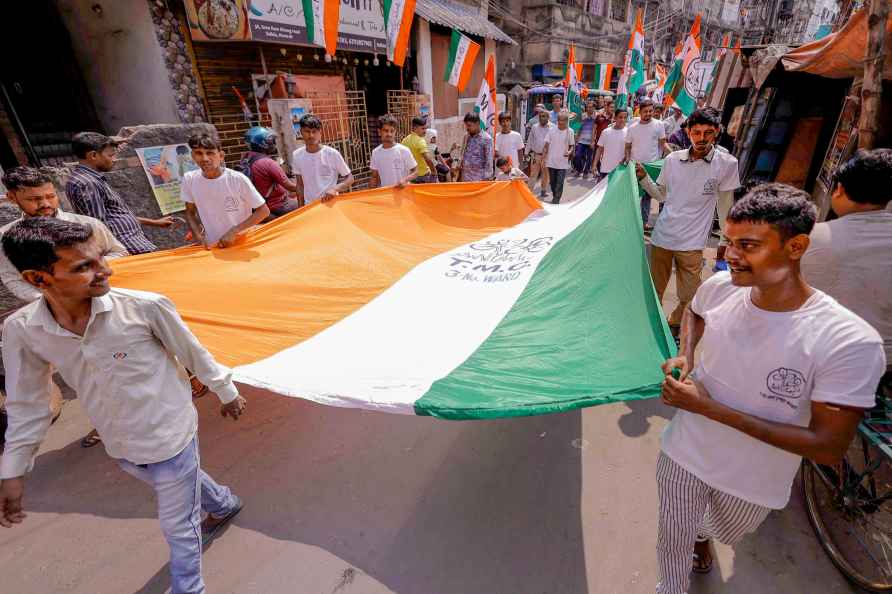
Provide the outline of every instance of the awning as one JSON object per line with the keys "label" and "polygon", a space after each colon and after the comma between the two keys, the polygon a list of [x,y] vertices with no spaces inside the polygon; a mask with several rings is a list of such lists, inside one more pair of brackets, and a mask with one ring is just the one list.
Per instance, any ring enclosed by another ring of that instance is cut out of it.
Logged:
{"label": "awning", "polygon": [[476,9],[448,0],[416,0],[415,12],[419,16],[433,23],[452,28],[477,36],[511,44],[517,43],[487,19],[480,16]]}
{"label": "awning", "polygon": [[[785,55],[781,61],[785,70],[805,72],[829,78],[852,78],[863,75],[868,35],[868,10],[865,8],[853,14],[842,29],[823,38],[801,46]],[[887,53],[892,44],[892,18],[887,23],[885,46]],[[884,67],[884,78],[892,80],[892,60],[886,59]]]}

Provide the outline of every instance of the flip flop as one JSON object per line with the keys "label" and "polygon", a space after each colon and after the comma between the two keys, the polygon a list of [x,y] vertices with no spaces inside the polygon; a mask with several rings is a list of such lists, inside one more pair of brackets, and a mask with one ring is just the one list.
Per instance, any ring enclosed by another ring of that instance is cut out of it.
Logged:
{"label": "flip flop", "polygon": [[235,496],[236,504],[228,514],[221,518],[214,518],[218,522],[211,528],[206,530],[202,526],[202,543],[203,547],[207,547],[223,530],[228,524],[243,508],[243,502],[239,497]]}
{"label": "flip flop", "polygon": [[101,436],[91,430],[80,442],[80,446],[83,448],[91,448],[102,442]]}

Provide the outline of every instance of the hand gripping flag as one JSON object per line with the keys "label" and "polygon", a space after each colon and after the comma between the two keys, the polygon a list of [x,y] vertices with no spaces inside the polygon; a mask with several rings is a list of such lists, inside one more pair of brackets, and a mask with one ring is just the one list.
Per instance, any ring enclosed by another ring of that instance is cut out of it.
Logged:
{"label": "hand gripping flag", "polygon": [[341,0],[302,0],[303,10],[309,43],[324,48],[327,55],[334,55],[337,48],[340,6]]}
{"label": "hand gripping flag", "polygon": [[463,92],[470,78],[473,67],[480,49],[480,45],[458,31],[453,29],[444,79],[449,84],[458,88],[460,92]]}
{"label": "hand gripping flag", "polygon": [[317,202],[251,231],[236,246],[208,251],[194,246],[112,260],[114,287],[161,292],[173,301],[189,328],[221,363],[233,368],[235,381],[283,395],[336,406],[455,419],[475,419],[544,414],[600,404],[658,396],[664,375],[659,366],[676,351],[651,280],[640,228],[634,168],[621,166],[604,182],[574,206],[543,209],[522,181],[414,185],[401,190],[389,187],[344,194],[328,203]]}
{"label": "hand gripping flag", "polygon": [[401,68],[404,64],[407,51],[410,31],[415,11],[415,0],[384,0],[384,18],[387,42],[387,58]]}

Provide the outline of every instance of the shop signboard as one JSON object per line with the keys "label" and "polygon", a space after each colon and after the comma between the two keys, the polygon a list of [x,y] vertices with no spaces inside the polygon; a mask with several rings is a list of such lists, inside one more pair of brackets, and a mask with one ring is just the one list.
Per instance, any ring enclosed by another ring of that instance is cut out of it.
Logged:
{"label": "shop signboard", "polygon": [[[302,2],[284,2],[277,0],[186,0],[187,13],[192,37],[194,41],[228,41],[249,40],[309,46]],[[381,6],[378,0],[342,0],[338,33],[338,50],[374,53],[386,53],[386,36]]]}

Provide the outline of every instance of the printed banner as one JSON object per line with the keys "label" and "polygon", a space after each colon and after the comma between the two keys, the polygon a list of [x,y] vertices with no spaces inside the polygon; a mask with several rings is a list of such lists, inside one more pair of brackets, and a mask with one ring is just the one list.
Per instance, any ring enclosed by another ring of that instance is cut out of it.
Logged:
{"label": "printed banner", "polygon": [[198,169],[191,157],[191,151],[186,143],[180,144],[135,149],[139,159],[145,171],[162,215],[166,215],[184,210],[185,206],[180,197],[181,182],[186,172]]}
{"label": "printed banner", "polygon": [[[314,46],[309,38],[303,5],[300,0],[285,2],[278,0],[184,0],[190,33],[193,41],[264,41],[295,45]],[[385,54],[387,48],[384,22],[380,3],[376,0],[340,0],[337,49],[342,50]]]}

